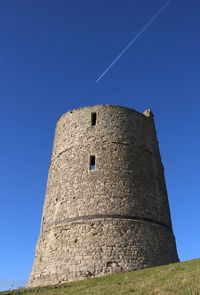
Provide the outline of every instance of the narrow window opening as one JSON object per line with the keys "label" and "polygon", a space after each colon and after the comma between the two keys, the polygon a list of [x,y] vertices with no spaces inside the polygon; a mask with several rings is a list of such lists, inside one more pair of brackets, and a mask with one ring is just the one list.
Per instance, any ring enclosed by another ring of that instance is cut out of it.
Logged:
{"label": "narrow window opening", "polygon": [[95,170],[96,168],[95,160],[95,156],[93,155],[91,155],[90,158],[90,170]]}
{"label": "narrow window opening", "polygon": [[97,125],[96,124],[96,116],[97,118],[96,113],[91,113],[91,126]]}

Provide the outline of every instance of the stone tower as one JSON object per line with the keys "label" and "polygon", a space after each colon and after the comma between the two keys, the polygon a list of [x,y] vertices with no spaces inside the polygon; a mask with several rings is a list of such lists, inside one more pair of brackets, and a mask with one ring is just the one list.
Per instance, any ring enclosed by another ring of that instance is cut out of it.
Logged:
{"label": "stone tower", "polygon": [[179,261],[172,228],[163,168],[161,161],[152,112],[148,109],[143,114],[125,107],[110,105],[99,105],[72,110],[66,113],[58,120],[48,178],[40,235],[38,240],[33,268],[27,287],[52,284],[83,279],[167,264]]}

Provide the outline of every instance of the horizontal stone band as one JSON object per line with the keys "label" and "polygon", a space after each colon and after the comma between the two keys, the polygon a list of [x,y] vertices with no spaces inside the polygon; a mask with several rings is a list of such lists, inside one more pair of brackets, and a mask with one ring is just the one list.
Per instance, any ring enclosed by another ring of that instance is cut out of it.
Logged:
{"label": "horizontal stone band", "polygon": [[164,227],[170,230],[172,230],[171,227],[163,223],[150,218],[140,217],[136,216],[120,215],[104,215],[101,214],[97,215],[93,215],[79,216],[65,219],[56,221],[51,224],[47,225],[48,226],[44,229],[46,230],[53,226],[76,221],[82,221],[94,219],[104,219],[108,218],[115,219],[124,219],[126,220],[141,221],[156,224],[160,226]]}

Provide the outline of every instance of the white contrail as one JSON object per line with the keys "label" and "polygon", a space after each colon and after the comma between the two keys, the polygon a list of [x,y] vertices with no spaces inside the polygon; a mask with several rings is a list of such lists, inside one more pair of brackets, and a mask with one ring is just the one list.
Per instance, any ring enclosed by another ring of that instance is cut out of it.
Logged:
{"label": "white contrail", "polygon": [[168,0],[147,23],[137,34],[130,42],[119,54],[113,61],[99,77],[96,81],[96,82],[100,82],[99,81],[113,66],[120,58],[129,48],[143,33],[153,22],[161,13],[168,5],[171,1],[172,0]]}

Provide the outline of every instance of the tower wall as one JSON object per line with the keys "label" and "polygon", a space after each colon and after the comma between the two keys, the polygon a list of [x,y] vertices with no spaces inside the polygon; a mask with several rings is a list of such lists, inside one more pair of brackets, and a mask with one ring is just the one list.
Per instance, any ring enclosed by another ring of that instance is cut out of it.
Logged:
{"label": "tower wall", "polygon": [[[42,221],[41,230],[36,249],[36,255],[28,286],[46,285],[121,272],[170,263],[178,261],[174,236],[173,235],[164,175],[164,171],[160,156],[152,113],[147,111],[143,114],[131,109],[118,106],[104,105],[82,108],[68,112],[59,119],[57,124],[51,161],[49,171]],[[90,155],[95,156],[96,169],[90,170]],[[96,116],[95,125],[91,126],[91,116],[94,112]]]}

